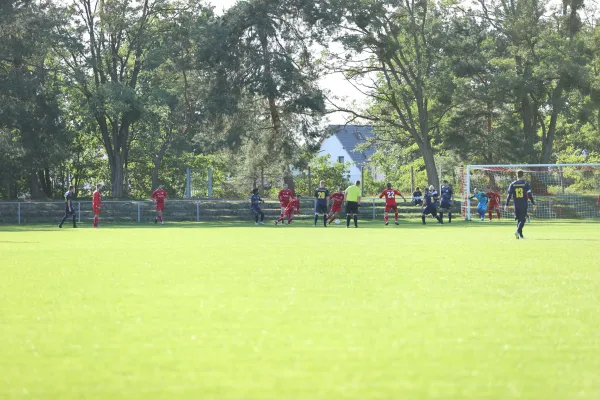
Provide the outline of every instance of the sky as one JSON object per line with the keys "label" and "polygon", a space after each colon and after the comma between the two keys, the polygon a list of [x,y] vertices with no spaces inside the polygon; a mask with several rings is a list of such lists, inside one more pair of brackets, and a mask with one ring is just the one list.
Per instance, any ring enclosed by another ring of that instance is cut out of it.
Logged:
{"label": "sky", "polygon": [[[353,102],[362,103],[366,102],[366,97],[358,91],[349,83],[345,79],[341,74],[336,74],[332,75],[329,75],[325,78],[321,79],[320,84],[321,88],[328,90],[333,95],[345,100],[340,102],[339,104],[345,106]],[[219,13],[229,8],[235,4],[237,0],[209,0],[207,1],[215,7],[215,11]],[[344,124],[346,121],[343,113],[328,114],[328,120],[330,124]]]}

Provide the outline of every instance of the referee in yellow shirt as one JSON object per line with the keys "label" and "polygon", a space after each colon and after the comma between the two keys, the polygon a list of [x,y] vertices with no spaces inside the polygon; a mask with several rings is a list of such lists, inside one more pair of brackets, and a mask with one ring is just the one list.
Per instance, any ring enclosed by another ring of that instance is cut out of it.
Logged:
{"label": "referee in yellow shirt", "polygon": [[351,215],[354,219],[355,228],[358,228],[358,209],[361,198],[361,193],[360,182],[358,179],[354,185],[348,187],[345,192],[346,206],[346,214],[347,212],[346,223],[348,229],[350,225]]}

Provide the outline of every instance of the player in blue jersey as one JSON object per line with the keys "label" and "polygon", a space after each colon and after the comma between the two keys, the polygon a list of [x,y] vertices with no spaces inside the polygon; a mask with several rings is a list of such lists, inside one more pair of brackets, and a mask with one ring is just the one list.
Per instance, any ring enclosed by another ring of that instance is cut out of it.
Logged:
{"label": "player in blue jersey", "polygon": [[431,188],[424,187],[424,194],[423,198],[424,202],[422,214],[422,224],[426,225],[425,219],[428,214],[431,214],[441,224],[443,224],[443,220],[441,218],[437,213],[437,205],[431,192]]}
{"label": "player in blue jersey", "polygon": [[65,200],[65,214],[58,226],[61,229],[63,224],[69,216],[72,216],[73,228],[77,228],[76,224],[76,220],[74,206],[72,202],[73,196],[74,186],[70,185],[68,191],[64,194]]}
{"label": "player in blue jersey", "polygon": [[255,225],[259,225],[259,216],[260,218],[260,225],[264,225],[264,214],[260,206],[261,202],[262,203],[264,204],[264,200],[262,200],[258,194],[258,189],[256,188],[252,190],[251,205],[251,209],[253,213],[255,216]]}
{"label": "player in blue jersey", "polygon": [[530,184],[523,179],[524,172],[520,169],[517,173],[517,181],[512,182],[508,189],[508,194],[504,210],[506,211],[512,197],[514,202],[515,212],[515,218],[517,221],[517,229],[514,234],[516,239],[523,238],[523,228],[526,222],[528,215],[528,200],[530,200],[533,206],[534,212],[536,207]]}
{"label": "player in blue jersey", "polygon": [[450,186],[447,180],[444,180],[441,190],[440,216],[443,221],[444,212],[448,212],[448,222],[451,223],[452,217],[452,203],[454,200],[453,190]]}
{"label": "player in blue jersey", "polygon": [[319,187],[315,191],[315,197],[316,201],[314,221],[315,228],[320,214],[324,215],[323,216],[323,222],[325,227],[327,227],[328,205],[328,201],[330,194],[328,190],[324,186],[326,182],[322,180]]}
{"label": "player in blue jersey", "polygon": [[470,199],[474,199],[478,200],[477,211],[480,217],[481,221],[485,221],[485,214],[487,210],[488,204],[488,198],[485,192],[479,191],[476,187],[474,190],[474,195],[469,198]]}

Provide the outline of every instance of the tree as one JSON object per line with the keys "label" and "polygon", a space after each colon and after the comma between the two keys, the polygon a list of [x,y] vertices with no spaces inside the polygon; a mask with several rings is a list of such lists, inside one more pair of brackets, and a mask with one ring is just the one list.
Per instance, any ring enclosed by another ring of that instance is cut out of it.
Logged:
{"label": "tree", "polygon": [[70,13],[64,18],[73,18],[57,31],[65,39],[55,45],[55,50],[69,75],[69,80],[84,94],[90,118],[96,123],[108,158],[111,174],[112,195],[117,198],[124,197],[125,167],[127,163],[132,143],[135,138],[135,124],[139,122],[145,105],[142,101],[148,97],[139,91],[140,77],[144,72],[156,68],[163,62],[160,52],[154,52],[163,34],[159,29],[161,20],[171,18],[175,10],[169,6],[167,0],[145,0],[138,2],[131,0],[73,0],[68,9]]}
{"label": "tree", "polygon": [[[223,101],[228,109],[236,109],[230,105],[248,97],[263,100],[268,113],[271,127],[270,137],[265,140],[266,150],[271,156],[288,155],[296,150],[298,140],[312,142],[318,139],[319,131],[314,128],[325,109],[322,93],[317,85],[318,71],[311,52],[312,39],[315,32],[304,22],[302,10],[309,2],[305,0],[252,0],[238,3],[227,11],[213,28],[210,37],[221,43],[221,50],[199,53],[199,63],[211,65],[220,74],[215,80],[221,94],[217,99]],[[295,135],[285,131],[283,121],[287,118],[294,118],[296,124]],[[285,180],[293,187],[289,163],[282,172]]]}
{"label": "tree", "polygon": [[326,3],[333,11],[324,18],[324,23],[334,32],[333,41],[342,44],[344,52],[330,52],[334,71],[343,73],[354,86],[371,99],[373,106],[363,111],[337,106],[334,101],[335,110],[347,112],[355,118],[366,119],[376,124],[395,128],[395,132],[401,135],[406,132],[418,147],[430,182],[437,185],[438,181],[435,163],[433,138],[439,131],[441,123],[453,105],[454,79],[447,64],[448,59],[445,49],[448,44],[448,25],[443,15],[448,11],[443,6],[432,1],[406,2],[398,0],[381,1],[341,0],[331,0]]}
{"label": "tree", "polygon": [[[49,52],[50,33],[58,24],[51,2],[16,1],[3,3],[0,7],[0,95],[0,128],[8,138],[2,143],[6,146],[3,152],[9,154],[5,178],[8,188],[18,175],[7,171],[19,170],[27,174],[29,194],[34,198],[51,197],[53,190],[51,168],[59,163],[64,154],[63,150],[69,140],[62,117],[60,96],[61,76],[57,71]],[[9,189],[7,193],[11,196],[15,194],[13,189]]]}

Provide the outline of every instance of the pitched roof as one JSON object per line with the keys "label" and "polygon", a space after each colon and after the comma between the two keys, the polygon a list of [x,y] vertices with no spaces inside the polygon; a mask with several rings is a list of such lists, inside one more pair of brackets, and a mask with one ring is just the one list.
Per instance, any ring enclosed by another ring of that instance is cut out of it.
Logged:
{"label": "pitched roof", "polygon": [[363,151],[354,150],[358,145],[366,143],[368,139],[374,137],[372,126],[354,125],[330,125],[329,128],[334,132],[333,135],[337,137],[343,147],[348,153],[352,159],[353,162],[358,164],[366,162],[375,152],[374,146],[372,146]]}

